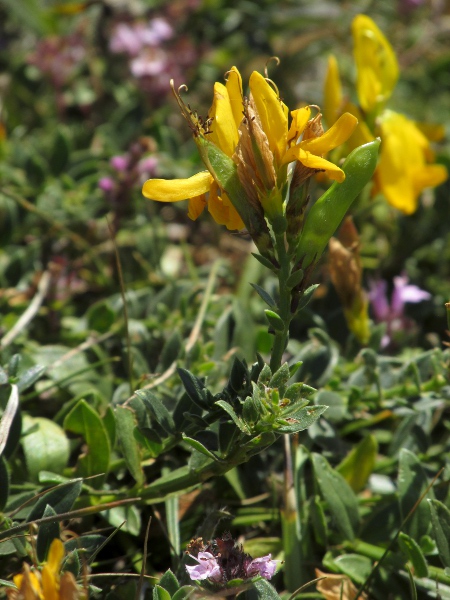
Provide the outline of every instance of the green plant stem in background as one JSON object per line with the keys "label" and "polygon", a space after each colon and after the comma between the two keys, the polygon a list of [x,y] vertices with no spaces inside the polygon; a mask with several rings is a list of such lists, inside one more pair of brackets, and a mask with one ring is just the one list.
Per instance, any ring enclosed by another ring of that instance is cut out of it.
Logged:
{"label": "green plant stem in background", "polygon": [[291,296],[291,292],[287,285],[287,281],[290,274],[290,258],[286,250],[285,243],[284,234],[276,234],[276,242],[277,256],[280,267],[278,274],[279,288],[279,307],[278,314],[282,321],[284,326],[283,330],[274,332],[275,337],[270,360],[270,367],[273,373],[281,367],[282,359],[289,337],[289,328],[292,317],[290,308]]}

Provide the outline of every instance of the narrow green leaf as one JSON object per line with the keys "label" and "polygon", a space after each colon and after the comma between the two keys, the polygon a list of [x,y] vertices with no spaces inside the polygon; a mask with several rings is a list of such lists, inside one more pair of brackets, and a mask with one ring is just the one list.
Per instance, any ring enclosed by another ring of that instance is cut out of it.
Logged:
{"label": "narrow green leaf", "polygon": [[203,409],[208,409],[208,406],[205,400],[204,393],[205,386],[204,385],[199,378],[195,377],[191,372],[185,369],[179,368],[177,370],[187,394],[194,404],[198,406]]}
{"label": "narrow green leaf", "polygon": [[38,365],[35,365],[29,369],[24,372],[17,381],[17,387],[20,393],[24,391],[30,387],[43,375],[46,370],[46,367]]}
{"label": "narrow green leaf", "polygon": [[276,308],[276,303],[272,296],[261,287],[258,285],[253,283],[249,283],[255,290],[266,304],[272,308]]}
{"label": "narrow green leaf", "polygon": [[287,384],[291,376],[289,367],[287,363],[285,363],[274,373],[269,382],[269,388],[279,388],[280,397],[284,397],[284,392],[285,394]]}
{"label": "narrow green leaf", "polygon": [[372,435],[368,435],[357,444],[337,467],[336,469],[344,478],[355,492],[361,491],[365,486],[369,478],[373,471],[375,465],[378,448],[378,444],[376,438]]}
{"label": "narrow green leaf", "polygon": [[182,435],[183,441],[189,445],[192,448],[196,450],[205,456],[217,462],[221,462],[219,458],[215,454],[210,451],[202,444],[198,441],[194,439],[184,435]]}
{"label": "narrow green leaf", "polygon": [[280,332],[284,331],[285,327],[283,321],[279,315],[273,311],[268,309],[264,310],[267,319],[271,327],[276,331]]}
{"label": "narrow green leaf", "polygon": [[428,566],[425,558],[419,546],[416,541],[406,534],[402,532],[400,532],[398,540],[400,549],[411,563],[414,569],[414,573],[416,577],[428,577]]}
{"label": "narrow green leaf", "polygon": [[302,295],[299,301],[298,308],[297,306],[296,312],[299,312],[305,308],[309,303],[313,297],[315,291],[319,286],[319,284],[314,284],[310,286],[309,286]]}
{"label": "narrow green leaf", "polygon": [[[0,456],[4,453],[9,438],[13,431],[19,408],[19,398],[18,389],[16,385],[3,384],[1,387],[3,397],[4,393],[8,399],[0,421]],[[8,390],[9,386],[12,390]]]}
{"label": "narrow green leaf", "polygon": [[[413,453],[405,448],[401,449],[399,459],[398,486],[399,503],[402,519],[407,516],[430,483],[418,457]],[[430,528],[430,514],[429,507],[424,499],[416,508],[414,513],[405,525],[404,532],[417,540],[428,533]],[[434,499],[434,493],[431,488],[425,499]]]}
{"label": "narrow green leaf", "polygon": [[229,403],[223,400],[215,401],[215,404],[221,407],[231,417],[233,421],[242,432],[250,436],[250,432],[243,420],[238,417],[233,409]]}
{"label": "narrow green leaf", "polygon": [[6,461],[4,457],[0,456],[0,514],[4,509],[8,500],[10,479],[9,481],[9,474]]}
{"label": "narrow green leaf", "polygon": [[82,479],[78,479],[60,485],[47,493],[40,498],[39,499],[27,517],[27,523],[43,517],[46,506],[49,505],[54,509],[56,514],[60,514],[65,513],[71,510],[82,489]]}
{"label": "narrow green leaf", "polygon": [[172,416],[159,398],[149,390],[138,390],[135,392],[138,397],[142,399],[145,405],[152,417],[163,429],[168,435],[173,435],[176,431],[175,423]]}
{"label": "narrow green leaf", "polygon": [[[58,522],[42,523],[39,527],[36,543],[36,551],[38,560],[41,562],[45,561],[47,557],[48,551],[53,540],[60,537],[60,528]],[[44,510],[43,517],[55,516],[57,514],[53,508],[49,505],[47,505]]]}
{"label": "narrow green leaf", "polygon": [[428,502],[431,512],[431,519],[434,536],[439,553],[439,557],[444,567],[450,568],[450,510],[440,501],[431,498]]}
{"label": "narrow green leaf", "polygon": [[304,271],[301,269],[297,269],[291,273],[286,282],[286,287],[290,289],[292,289],[299,285],[303,279],[304,275]]}
{"label": "narrow green leaf", "polygon": [[144,481],[144,475],[141,464],[141,457],[139,447],[136,439],[134,436],[134,431],[136,427],[135,419],[132,410],[126,407],[118,406],[115,410],[115,415],[116,429],[119,443],[128,469],[138,485],[141,486]]}
{"label": "narrow green leaf", "polygon": [[329,511],[332,513],[334,523],[346,540],[353,540],[359,524],[358,505],[357,500],[350,486],[340,474],[332,468],[323,456],[313,453],[312,458],[315,476],[319,486],[322,495],[327,503]]}
{"label": "narrow green leaf", "polygon": [[253,253],[252,254],[255,258],[259,262],[264,266],[269,269],[275,272],[276,272],[276,268],[270,260],[265,257],[260,255],[261,254]]}

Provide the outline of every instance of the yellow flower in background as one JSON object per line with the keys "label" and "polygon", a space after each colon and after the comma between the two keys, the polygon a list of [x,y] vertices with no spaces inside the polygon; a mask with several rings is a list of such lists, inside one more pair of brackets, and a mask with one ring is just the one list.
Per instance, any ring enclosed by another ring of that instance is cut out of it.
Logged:
{"label": "yellow flower in background", "polygon": [[365,112],[369,113],[380,105],[384,104],[391,94],[397,82],[399,74],[399,68],[395,54],[390,44],[375,23],[367,15],[358,14],[352,22],[352,29],[354,45],[354,56],[357,69],[357,92],[360,106]]}
{"label": "yellow flower in background", "polygon": [[398,65],[393,49],[375,23],[365,15],[357,15],[353,21],[352,26],[354,45],[354,55],[357,68],[357,92],[359,107],[343,98],[338,64],[335,57],[330,56],[324,87],[324,113],[330,127],[344,110],[354,115],[358,120],[358,125],[346,145],[349,150],[368,142],[379,136],[381,140],[381,151],[379,164],[374,175],[375,185],[371,194],[382,193],[390,204],[405,214],[412,214],[417,208],[420,194],[426,187],[435,187],[447,179],[448,175],[445,166],[433,164],[434,156],[430,147],[430,141],[439,141],[445,135],[443,126],[416,123],[401,114],[384,109],[385,102],[390,96],[397,81],[399,72]]}
{"label": "yellow flower in background", "polygon": [[375,176],[377,185],[390,204],[406,214],[412,214],[417,208],[419,195],[425,188],[434,187],[444,182],[448,176],[446,168],[442,165],[434,164],[429,164],[434,158],[429,142],[413,121],[401,114],[386,110],[382,115],[380,128],[382,140],[380,159]]}
{"label": "yellow flower in background", "polygon": [[5,591],[9,600],[77,600],[83,597],[84,595],[76,584],[74,576],[70,572],[66,572],[60,575],[61,564],[64,557],[64,546],[60,539],[54,539],[51,544],[48,554],[48,558],[41,571],[35,570],[31,570],[29,565],[25,563],[21,574],[14,576],[13,581],[17,588],[9,588]]}
{"label": "yellow flower in background", "polygon": [[[323,132],[320,115],[311,118],[311,106],[292,111],[289,126],[289,109],[281,100],[277,91],[271,82],[256,71],[251,74],[249,83],[250,93],[248,98],[244,96],[241,76],[235,66],[231,68],[226,85],[215,82],[213,103],[207,118],[204,122],[185,106],[177,93],[177,100],[194,133],[194,137],[207,139],[235,163],[240,182],[245,191],[249,204],[262,206],[265,215],[269,218],[281,213],[288,179],[288,164],[299,163],[308,170],[309,176],[318,171],[324,172],[330,178],[342,182],[346,175],[339,167],[323,158],[324,154],[346,141],[354,131],[358,120],[349,113],[342,114],[327,132]],[[208,169],[187,179],[170,180],[152,179],[143,185],[143,194],[146,198],[158,201],[170,202],[189,199],[189,215],[193,220],[197,218],[206,205],[216,222],[226,225],[230,229],[242,229],[244,223],[222,187],[217,175],[205,160]]]}

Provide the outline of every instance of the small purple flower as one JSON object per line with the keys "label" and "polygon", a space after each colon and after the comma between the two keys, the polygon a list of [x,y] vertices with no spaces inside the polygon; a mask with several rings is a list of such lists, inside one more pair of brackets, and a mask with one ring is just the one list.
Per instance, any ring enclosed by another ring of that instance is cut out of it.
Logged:
{"label": "small purple flower", "polygon": [[136,34],[136,29],[134,26],[124,23],[120,23],[115,26],[110,42],[110,50],[115,53],[125,53],[131,56],[137,55],[142,48],[143,44],[141,37]]}
{"label": "small purple flower", "polygon": [[117,171],[122,172],[126,171],[128,167],[129,163],[129,158],[125,155],[116,155],[111,158],[110,163],[111,167]]}
{"label": "small purple flower", "polygon": [[388,346],[392,340],[392,335],[396,332],[411,329],[413,322],[405,314],[405,303],[417,303],[431,298],[431,294],[415,285],[411,285],[407,276],[404,274],[394,278],[394,289],[389,303],[387,295],[387,284],[386,280],[371,281],[368,296],[376,322],[385,322],[387,325],[386,333],[382,340],[382,347]]}
{"label": "small purple flower", "polygon": [[186,565],[186,569],[191,579],[195,581],[209,579],[213,581],[220,581],[222,574],[221,569],[215,556],[209,552],[203,552],[199,551],[197,557],[189,555],[200,564],[192,566]]}
{"label": "small purple flower", "polygon": [[111,192],[114,188],[115,187],[115,183],[113,179],[109,177],[102,177],[98,182],[98,187],[103,191],[107,193],[107,192]]}
{"label": "small purple flower", "polygon": [[140,28],[137,32],[143,45],[150,46],[158,46],[160,43],[173,37],[174,32],[172,28],[166,20],[160,17],[150,20],[147,26]]}
{"label": "small purple flower", "polygon": [[275,573],[277,564],[276,565],[276,561],[271,559],[271,553],[263,557],[253,559],[247,567],[247,575],[249,578],[258,575],[268,580],[272,578]]}
{"label": "small purple flower", "polygon": [[138,164],[137,168],[140,175],[144,175],[148,178],[149,177],[153,177],[155,173],[156,169],[158,165],[158,159],[154,156],[149,156],[142,159]]}

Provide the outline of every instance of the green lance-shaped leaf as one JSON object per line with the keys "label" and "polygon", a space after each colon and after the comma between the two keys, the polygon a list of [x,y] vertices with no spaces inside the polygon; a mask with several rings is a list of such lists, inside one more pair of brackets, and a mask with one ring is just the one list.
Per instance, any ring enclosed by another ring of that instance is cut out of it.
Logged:
{"label": "green lance-shaped leaf", "polygon": [[378,449],[377,439],[372,435],[368,435],[355,446],[336,469],[344,478],[355,492],[361,491],[365,486],[374,468]]}
{"label": "green lance-shaped leaf", "polygon": [[428,502],[431,512],[431,518],[433,529],[434,538],[439,552],[439,556],[444,567],[450,568],[450,510],[441,502],[431,498]]}
{"label": "green lance-shaped leaf", "polygon": [[403,553],[411,563],[414,568],[414,572],[417,577],[428,577],[428,566],[422,550],[415,540],[403,532],[400,532],[398,540],[399,546]]}
{"label": "green lance-shaped leaf", "polygon": [[302,261],[302,269],[306,268],[312,263],[318,261],[331,237],[339,226],[349,207],[373,175],[376,165],[380,140],[375,140],[353,150],[347,158],[342,167],[346,177],[343,183],[335,182],[316,202],[307,215],[296,252],[296,258]]}

